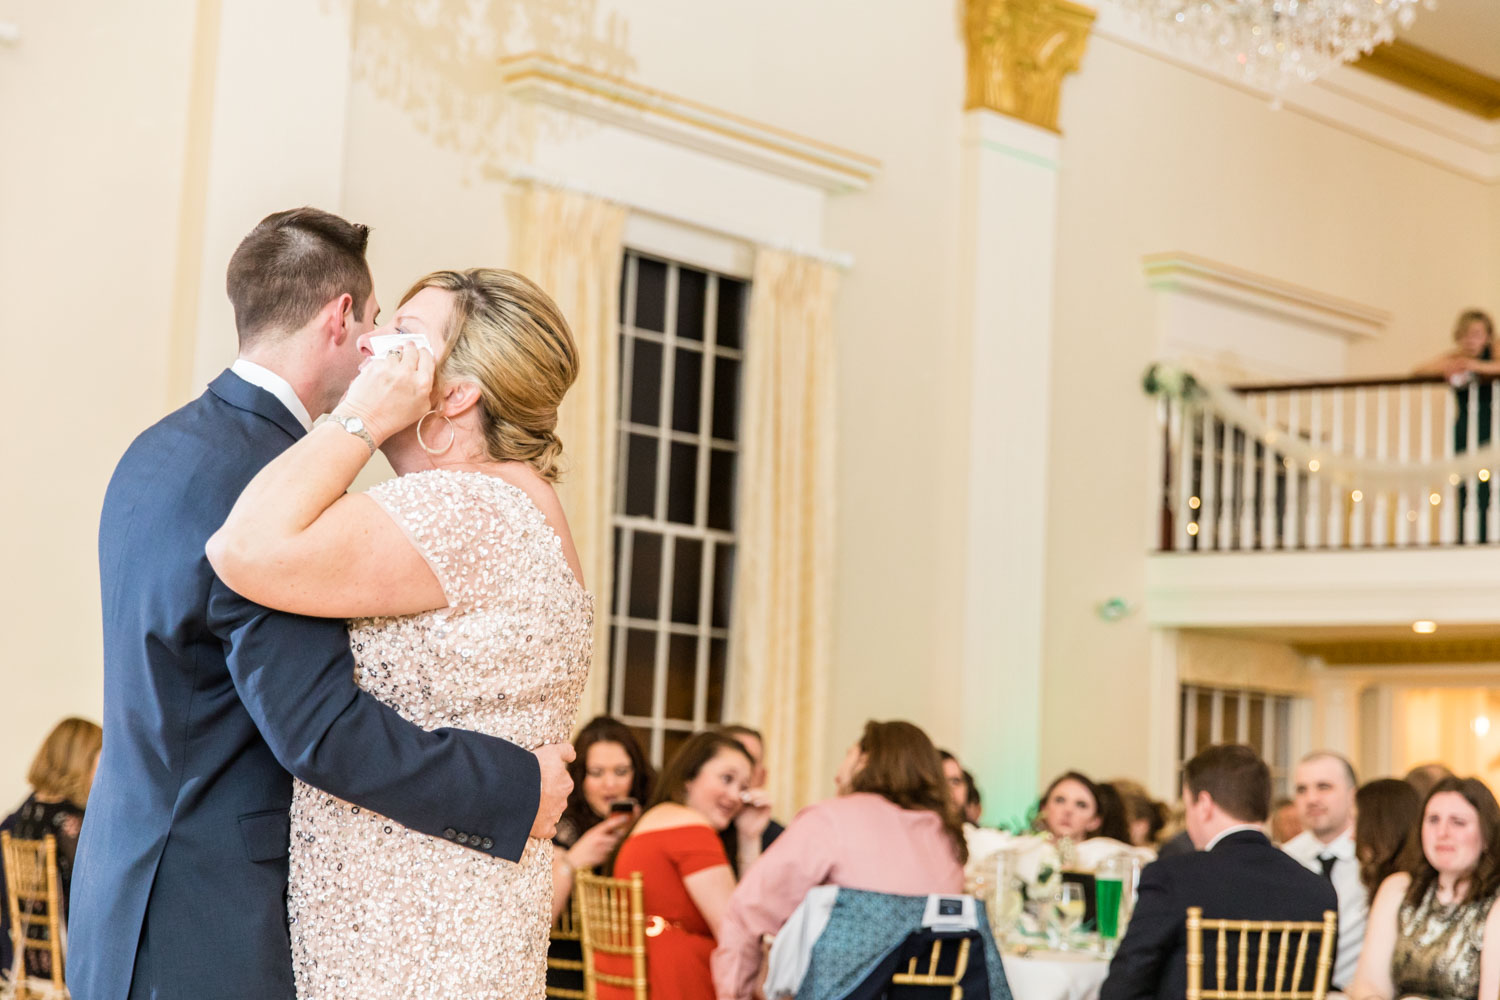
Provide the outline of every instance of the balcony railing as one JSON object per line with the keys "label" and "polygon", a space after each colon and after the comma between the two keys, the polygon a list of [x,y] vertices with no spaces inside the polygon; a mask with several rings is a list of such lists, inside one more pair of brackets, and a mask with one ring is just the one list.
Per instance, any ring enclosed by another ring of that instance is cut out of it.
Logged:
{"label": "balcony railing", "polygon": [[1500,443],[1500,408],[1494,407],[1496,379],[1476,379],[1455,387],[1439,376],[1239,386],[1220,396],[1233,402],[1238,420],[1226,420],[1226,408],[1201,394],[1164,395],[1159,404],[1164,454],[1159,541],[1160,551],[1265,551],[1370,549],[1413,546],[1500,545],[1500,489],[1489,488],[1496,468],[1475,466],[1490,459],[1491,443]]}

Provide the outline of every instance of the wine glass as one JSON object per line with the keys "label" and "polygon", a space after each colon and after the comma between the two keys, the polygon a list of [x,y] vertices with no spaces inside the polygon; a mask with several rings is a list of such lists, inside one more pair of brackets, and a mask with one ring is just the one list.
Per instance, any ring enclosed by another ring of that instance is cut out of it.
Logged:
{"label": "wine glass", "polygon": [[1058,934],[1062,950],[1068,950],[1072,936],[1082,923],[1085,913],[1085,902],[1082,885],[1075,882],[1064,882],[1059,885],[1053,901],[1053,922]]}

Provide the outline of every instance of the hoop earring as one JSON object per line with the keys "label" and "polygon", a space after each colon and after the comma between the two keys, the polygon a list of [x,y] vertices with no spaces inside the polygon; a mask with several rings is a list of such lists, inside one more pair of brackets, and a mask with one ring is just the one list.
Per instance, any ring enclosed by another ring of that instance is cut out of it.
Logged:
{"label": "hoop earring", "polygon": [[[416,427],[416,435],[420,446],[430,455],[434,456],[443,454],[451,448],[456,438],[456,429],[451,420],[445,415],[434,409],[423,415],[419,420]],[[427,445],[422,435],[422,428],[426,419],[436,413],[447,423],[450,434],[448,442],[441,448],[434,448]]]}

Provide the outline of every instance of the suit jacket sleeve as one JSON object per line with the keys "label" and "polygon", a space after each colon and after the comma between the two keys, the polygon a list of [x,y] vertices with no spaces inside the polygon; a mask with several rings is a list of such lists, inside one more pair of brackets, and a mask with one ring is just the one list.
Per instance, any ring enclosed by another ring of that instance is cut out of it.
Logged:
{"label": "suit jacket sleeve", "polygon": [[1107,978],[1101,990],[1100,1000],[1140,1000],[1157,997],[1159,986],[1178,947],[1179,937],[1185,933],[1184,910],[1178,903],[1159,862],[1149,865],[1142,871],[1137,902],[1126,933],[1110,966]]}
{"label": "suit jacket sleeve", "polygon": [[540,768],[533,753],[503,740],[459,729],[424,730],[356,686],[347,630],[341,621],[284,614],[250,602],[214,579],[207,614],[211,628],[225,643],[227,664],[237,692],[277,760],[294,776],[313,786],[391,818],[412,829],[451,840],[464,837],[468,846],[514,862],[521,859],[540,799]]}

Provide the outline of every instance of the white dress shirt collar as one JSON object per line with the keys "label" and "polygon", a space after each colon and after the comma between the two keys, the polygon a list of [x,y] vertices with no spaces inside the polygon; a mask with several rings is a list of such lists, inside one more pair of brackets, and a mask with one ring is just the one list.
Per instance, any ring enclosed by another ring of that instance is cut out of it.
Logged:
{"label": "white dress shirt collar", "polygon": [[280,401],[305,430],[311,431],[312,419],[306,408],[289,383],[283,377],[259,364],[240,358],[233,363],[230,370],[241,379],[270,393]]}
{"label": "white dress shirt collar", "polygon": [[1202,850],[1211,851],[1223,840],[1229,836],[1242,832],[1251,831],[1264,835],[1264,827],[1259,824],[1246,823],[1232,826],[1223,830],[1212,839]]}

